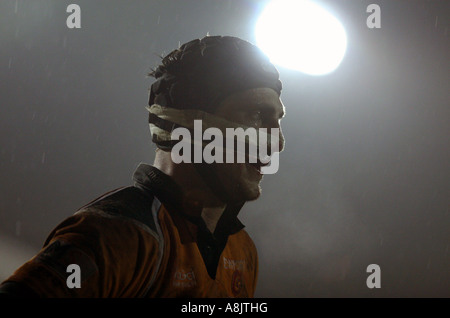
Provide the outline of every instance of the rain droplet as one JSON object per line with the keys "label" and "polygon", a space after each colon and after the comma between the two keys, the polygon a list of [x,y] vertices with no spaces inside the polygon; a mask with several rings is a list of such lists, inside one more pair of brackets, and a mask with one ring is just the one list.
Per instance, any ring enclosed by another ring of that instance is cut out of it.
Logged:
{"label": "rain droplet", "polygon": [[21,232],[21,221],[16,221],[15,232],[16,236],[20,236]]}

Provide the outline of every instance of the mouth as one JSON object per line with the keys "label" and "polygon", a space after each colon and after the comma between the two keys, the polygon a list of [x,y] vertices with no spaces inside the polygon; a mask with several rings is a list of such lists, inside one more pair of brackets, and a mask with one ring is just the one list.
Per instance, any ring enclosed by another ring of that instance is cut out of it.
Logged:
{"label": "mouth", "polygon": [[252,167],[260,174],[262,174],[261,169],[261,168],[265,166],[270,165],[270,161],[266,163],[262,163],[262,162],[258,160],[256,163],[247,163],[247,165]]}

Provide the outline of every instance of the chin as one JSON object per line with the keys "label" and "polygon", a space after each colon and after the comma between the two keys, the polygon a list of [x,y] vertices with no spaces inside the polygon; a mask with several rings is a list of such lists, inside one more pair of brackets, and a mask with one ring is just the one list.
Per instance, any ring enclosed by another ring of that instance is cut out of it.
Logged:
{"label": "chin", "polygon": [[257,191],[259,192],[251,193],[244,198],[246,202],[247,201],[253,201],[257,200],[260,196],[261,195],[261,191]]}
{"label": "chin", "polygon": [[246,164],[245,170],[245,174],[243,174],[243,179],[240,180],[241,187],[241,191],[244,201],[251,201],[255,200],[259,198],[261,194],[261,189],[260,184],[262,180],[262,176],[259,171],[255,173],[254,168]]}
{"label": "chin", "polygon": [[256,200],[260,197],[261,193],[261,187],[260,187],[258,182],[258,184],[248,184],[247,182],[246,182],[239,183],[239,186],[235,187],[232,192],[233,194],[231,199],[235,202],[252,201]]}

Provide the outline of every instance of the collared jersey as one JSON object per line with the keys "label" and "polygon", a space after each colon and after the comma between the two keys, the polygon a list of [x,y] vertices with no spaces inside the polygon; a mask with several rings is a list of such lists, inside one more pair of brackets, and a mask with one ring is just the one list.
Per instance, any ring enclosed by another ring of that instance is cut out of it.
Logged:
{"label": "collared jersey", "polygon": [[236,216],[240,207],[228,207],[219,221],[214,234],[209,233],[201,219],[190,217],[182,211],[186,206],[180,193],[172,180],[154,167],[141,164],[134,174],[135,185],[117,190],[96,200],[65,220],[52,231],[40,252],[5,281],[0,289],[9,290],[26,289],[31,294],[42,297],[253,297],[255,289],[258,269],[257,251],[253,242]]}

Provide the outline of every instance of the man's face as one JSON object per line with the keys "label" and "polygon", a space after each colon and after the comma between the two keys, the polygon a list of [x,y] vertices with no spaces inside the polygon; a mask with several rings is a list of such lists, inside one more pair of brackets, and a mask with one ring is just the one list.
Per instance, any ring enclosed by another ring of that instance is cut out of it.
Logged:
{"label": "man's face", "polygon": [[[256,88],[237,93],[230,96],[221,102],[215,113],[217,115],[234,122],[257,129],[265,127],[270,134],[271,128],[279,128],[279,149],[280,153],[284,147],[284,137],[281,130],[280,122],[285,113],[284,107],[278,95],[273,89],[267,88]],[[227,191],[231,201],[238,202],[254,200],[260,196],[261,191],[260,184],[263,175],[260,170],[262,164],[250,164],[247,159],[245,163],[217,163],[215,164],[218,177]]]}

